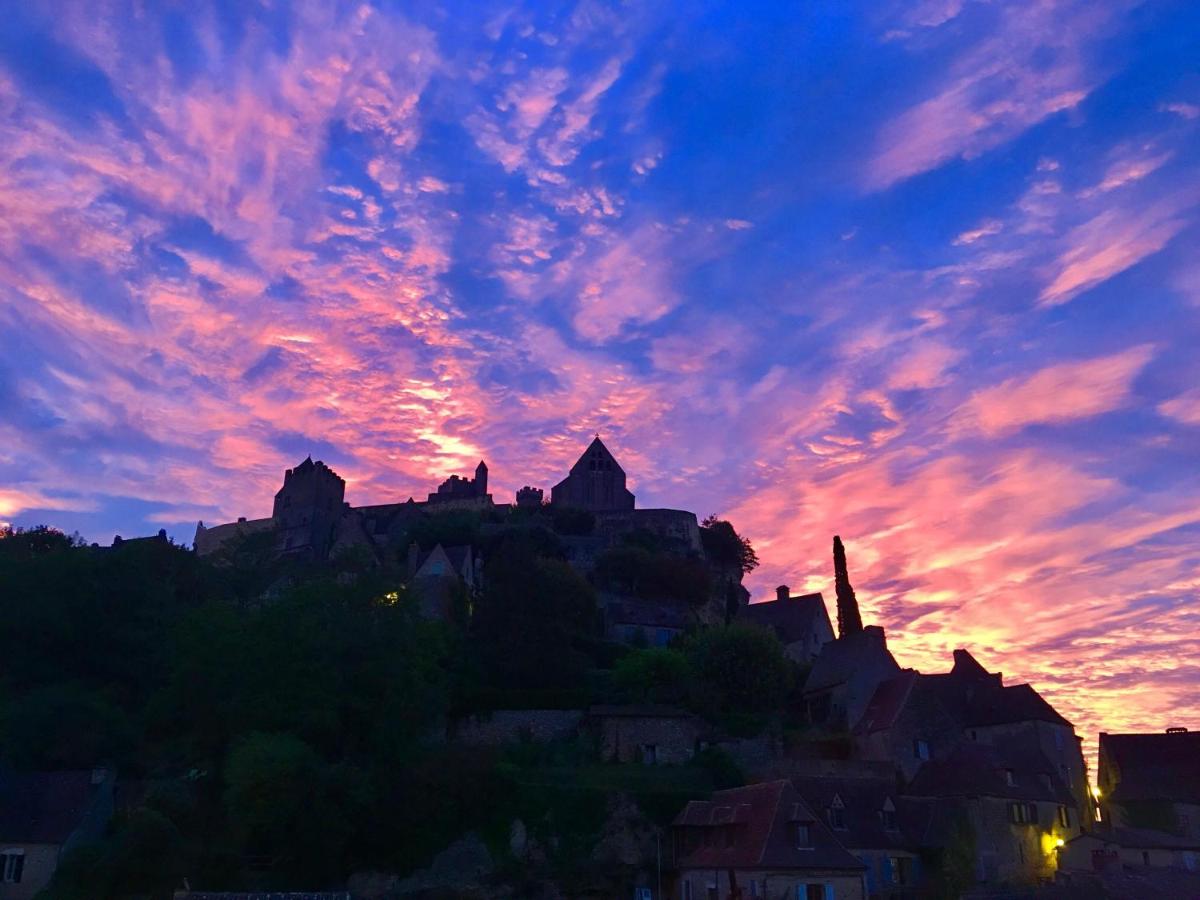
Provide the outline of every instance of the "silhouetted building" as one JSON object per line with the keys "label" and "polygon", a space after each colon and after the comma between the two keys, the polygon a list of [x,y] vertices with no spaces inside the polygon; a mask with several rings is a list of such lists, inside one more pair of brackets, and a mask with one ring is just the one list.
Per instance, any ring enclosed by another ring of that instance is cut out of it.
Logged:
{"label": "silhouetted building", "polygon": [[636,502],[634,496],[626,487],[626,474],[614,457],[597,436],[573,466],[565,479],[552,488],[551,504],[557,506],[566,506],[595,511],[632,510]]}
{"label": "silhouetted building", "polygon": [[748,604],[739,608],[738,618],[762,626],[774,632],[784,646],[789,658],[803,665],[808,665],[815,659],[824,645],[835,639],[823,597],[820,593],[792,596],[787,585],[777,587],[775,600]]}
{"label": "silhouetted building", "polygon": [[476,468],[474,477],[469,479],[456,475],[452,475],[439,486],[436,492],[428,495],[428,503],[439,503],[447,501],[477,498],[486,498],[488,494],[488,469],[484,461],[480,461]]}
{"label": "silhouetted building", "polygon": [[322,462],[313,462],[310,455],[298,466],[285,472],[284,484],[275,496],[273,512],[279,550],[285,554],[320,559],[326,559],[333,542],[335,526],[342,516],[346,482]]}
{"label": "silhouetted building", "polygon": [[522,508],[529,508],[536,509],[542,507],[544,500],[544,495],[542,489],[529,486],[524,486],[516,492],[515,498],[517,507]]}
{"label": "silhouetted building", "polygon": [[888,649],[883,627],[867,626],[863,630],[825,643],[821,648],[804,685],[803,698],[809,720],[815,724],[836,728],[854,728],[866,710],[879,685],[900,672],[899,666]]}

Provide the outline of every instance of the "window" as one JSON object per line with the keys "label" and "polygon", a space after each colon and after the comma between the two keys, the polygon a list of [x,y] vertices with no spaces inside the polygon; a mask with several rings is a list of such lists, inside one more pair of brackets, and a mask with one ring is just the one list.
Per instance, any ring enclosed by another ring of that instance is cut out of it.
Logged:
{"label": "window", "polygon": [[1031,824],[1037,824],[1039,820],[1038,815],[1038,809],[1036,803],[1029,803],[1027,807],[1027,821]]}
{"label": "window", "polygon": [[897,824],[896,811],[893,809],[885,809],[881,813],[881,818],[884,829],[888,831],[893,831],[897,830]]}
{"label": "window", "polygon": [[839,796],[835,795],[831,804],[827,811],[827,816],[830,827],[835,829],[842,830],[846,829],[844,811],[844,806]]}
{"label": "window", "polygon": [[21,883],[25,856],[24,850],[5,850],[0,856],[0,873],[3,883]]}
{"label": "window", "polygon": [[1143,865],[1148,866],[1150,865],[1150,860],[1148,851],[1142,851],[1142,855]]}
{"label": "window", "polygon": [[1058,821],[1061,827],[1066,828],[1070,828],[1070,816],[1069,809],[1064,806],[1059,806],[1058,811]]}
{"label": "window", "polygon": [[1053,791],[1053,786],[1051,775],[1048,773],[1042,773],[1041,777],[1043,786],[1048,791]]}
{"label": "window", "polygon": [[641,745],[640,750],[641,760],[643,764],[650,765],[655,765],[657,762],[657,746],[654,744],[647,743]]}
{"label": "window", "polygon": [[1009,804],[1009,811],[1010,821],[1015,824],[1025,824],[1027,821],[1027,808],[1026,804],[1014,802]]}
{"label": "window", "polygon": [[692,885],[690,881],[685,879],[682,883],[682,900],[693,900]]}
{"label": "window", "polygon": [[818,884],[797,885],[796,900],[826,900],[833,897],[832,885]]}
{"label": "window", "polygon": [[1014,771],[1010,769],[1005,769],[1005,782],[1007,786],[1015,786],[1016,783]]}
{"label": "window", "polygon": [[921,739],[915,739],[913,743],[914,756],[918,759],[923,760],[929,760],[931,756],[928,742]]}
{"label": "window", "polygon": [[1060,753],[1063,749],[1064,745],[1063,735],[1061,731],[1055,730],[1054,732],[1055,746]]}
{"label": "window", "polygon": [[800,849],[812,848],[810,830],[808,823],[795,823],[795,833],[796,847]]}
{"label": "window", "polygon": [[706,900],[719,900],[719,892],[717,886],[714,884],[709,884],[706,890]]}
{"label": "window", "polygon": [[905,857],[891,857],[889,861],[891,868],[892,876],[892,880],[895,885],[904,886],[912,883],[912,862],[911,858]]}
{"label": "window", "polygon": [[757,900],[762,896],[760,892],[760,884],[758,880],[754,879],[750,879],[749,884],[749,892],[748,896],[753,900]]}

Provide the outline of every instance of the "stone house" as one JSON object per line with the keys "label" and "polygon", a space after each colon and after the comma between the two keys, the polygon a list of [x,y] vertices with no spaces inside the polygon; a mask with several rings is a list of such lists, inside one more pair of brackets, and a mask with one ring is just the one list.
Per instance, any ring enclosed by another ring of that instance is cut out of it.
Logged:
{"label": "stone house", "polygon": [[599,597],[604,634],[608,639],[616,642],[651,647],[665,647],[684,632],[693,622],[694,618],[685,604],[674,602],[645,600],[603,592]]}
{"label": "stone house", "polygon": [[792,778],[792,783],[811,810],[822,818],[839,842],[864,864],[868,898],[893,900],[917,896],[924,877],[921,859],[922,842],[928,830],[931,812],[930,804],[901,796],[896,779],[847,777],[810,776]]}
{"label": "stone house", "polygon": [[1111,868],[1122,867],[1171,868],[1200,873],[1200,840],[1148,829],[1115,828],[1102,828],[1073,837],[1058,849],[1059,869],[1066,871],[1104,871]]}
{"label": "stone house", "polygon": [[1173,833],[1183,837],[1200,840],[1200,732],[1189,732],[1185,729],[1173,728],[1159,734],[1100,734],[1097,785],[1102,821],[1115,827],[1146,828]]}
{"label": "stone house", "polygon": [[961,722],[945,708],[932,684],[917,671],[909,669],[879,684],[852,734],[856,759],[891,762],[906,780],[911,780],[926,761],[948,755],[964,741]]}
{"label": "stone house", "polygon": [[789,781],[781,780],[715,792],[709,800],[691,800],[673,821],[671,857],[677,876],[676,897],[680,900],[751,900],[867,900],[863,864],[845,848]]}
{"label": "stone house", "polygon": [[0,774],[0,900],[29,900],[47,886],[65,854],[75,848],[98,840],[112,816],[114,804],[114,778],[108,770],[98,769],[91,771],[69,771],[16,773],[6,771]]}
{"label": "stone house", "polygon": [[622,763],[637,762],[649,765],[689,763],[697,751],[698,742],[706,731],[705,723],[692,713],[670,706],[646,704],[642,705],[600,705],[590,707],[584,725],[596,735],[602,760]]}
{"label": "stone house", "polygon": [[1073,795],[1057,774],[1056,768],[1038,748],[1022,743],[1011,746],[975,744],[962,746],[945,758],[926,761],[906,790],[906,796],[933,803],[940,814],[949,817],[958,814],[974,834],[977,879],[982,882],[1006,882],[1028,884],[1052,878],[1057,870],[1057,847],[1078,833],[1079,816]]}
{"label": "stone house", "polygon": [[805,683],[802,696],[807,718],[814,724],[835,728],[853,728],[863,716],[878,686],[899,673],[901,669],[887,647],[884,629],[878,626],[868,626],[863,629],[823,644]]}
{"label": "stone house", "polygon": [[416,594],[421,614],[425,618],[448,621],[456,617],[455,604],[460,597],[469,602],[482,587],[482,561],[469,545],[445,547],[439,543],[427,551],[421,551],[418,545],[414,543],[409,546],[407,565],[409,588]]}
{"label": "stone house", "polygon": [[778,636],[789,658],[801,665],[810,665],[816,658],[824,645],[834,640],[834,634],[823,596],[819,593],[792,596],[788,587],[784,585],[777,587],[775,599],[746,605],[739,610],[739,619],[768,628]]}

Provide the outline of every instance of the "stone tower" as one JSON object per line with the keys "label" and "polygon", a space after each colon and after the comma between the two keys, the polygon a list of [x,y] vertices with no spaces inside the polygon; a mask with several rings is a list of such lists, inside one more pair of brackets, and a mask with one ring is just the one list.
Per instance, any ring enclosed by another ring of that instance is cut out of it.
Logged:
{"label": "stone tower", "polygon": [[855,593],[849,581],[845,551],[840,537],[835,535],[833,541],[833,548],[837,605],[838,638],[864,631]]}
{"label": "stone tower", "polygon": [[485,461],[481,460],[477,466],[475,472],[474,485],[478,496],[486,496],[488,492],[488,468]]}
{"label": "stone tower", "polygon": [[635,504],[635,497],[626,487],[626,474],[598,435],[572,467],[567,477],[552,489],[551,500],[552,506],[566,506],[596,511],[631,510]]}
{"label": "stone tower", "polygon": [[284,484],[274,497],[273,516],[278,537],[278,548],[282,553],[318,559],[325,559],[332,544],[335,528],[343,513],[345,481],[322,462],[313,462],[311,456],[293,469],[286,470]]}

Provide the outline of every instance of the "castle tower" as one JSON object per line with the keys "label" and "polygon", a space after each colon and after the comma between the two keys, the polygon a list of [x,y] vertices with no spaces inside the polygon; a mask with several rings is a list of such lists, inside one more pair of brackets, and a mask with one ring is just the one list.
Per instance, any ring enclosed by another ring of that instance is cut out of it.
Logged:
{"label": "castle tower", "polygon": [[475,491],[477,496],[486,496],[488,492],[488,468],[485,462],[481,460],[476,468],[474,482]]}
{"label": "castle tower", "polygon": [[838,636],[841,638],[864,631],[855,593],[849,581],[845,551],[840,537],[835,535],[833,541],[833,548],[837,605]]}
{"label": "castle tower", "polygon": [[284,484],[277,493],[274,500],[273,513],[281,552],[318,559],[326,558],[332,543],[334,530],[343,512],[345,481],[322,462],[313,462],[310,456],[298,466],[285,472]]}
{"label": "castle tower", "polygon": [[567,506],[595,511],[630,510],[635,506],[635,497],[626,487],[626,474],[598,435],[572,467],[567,477],[552,488],[551,503],[555,506]]}

